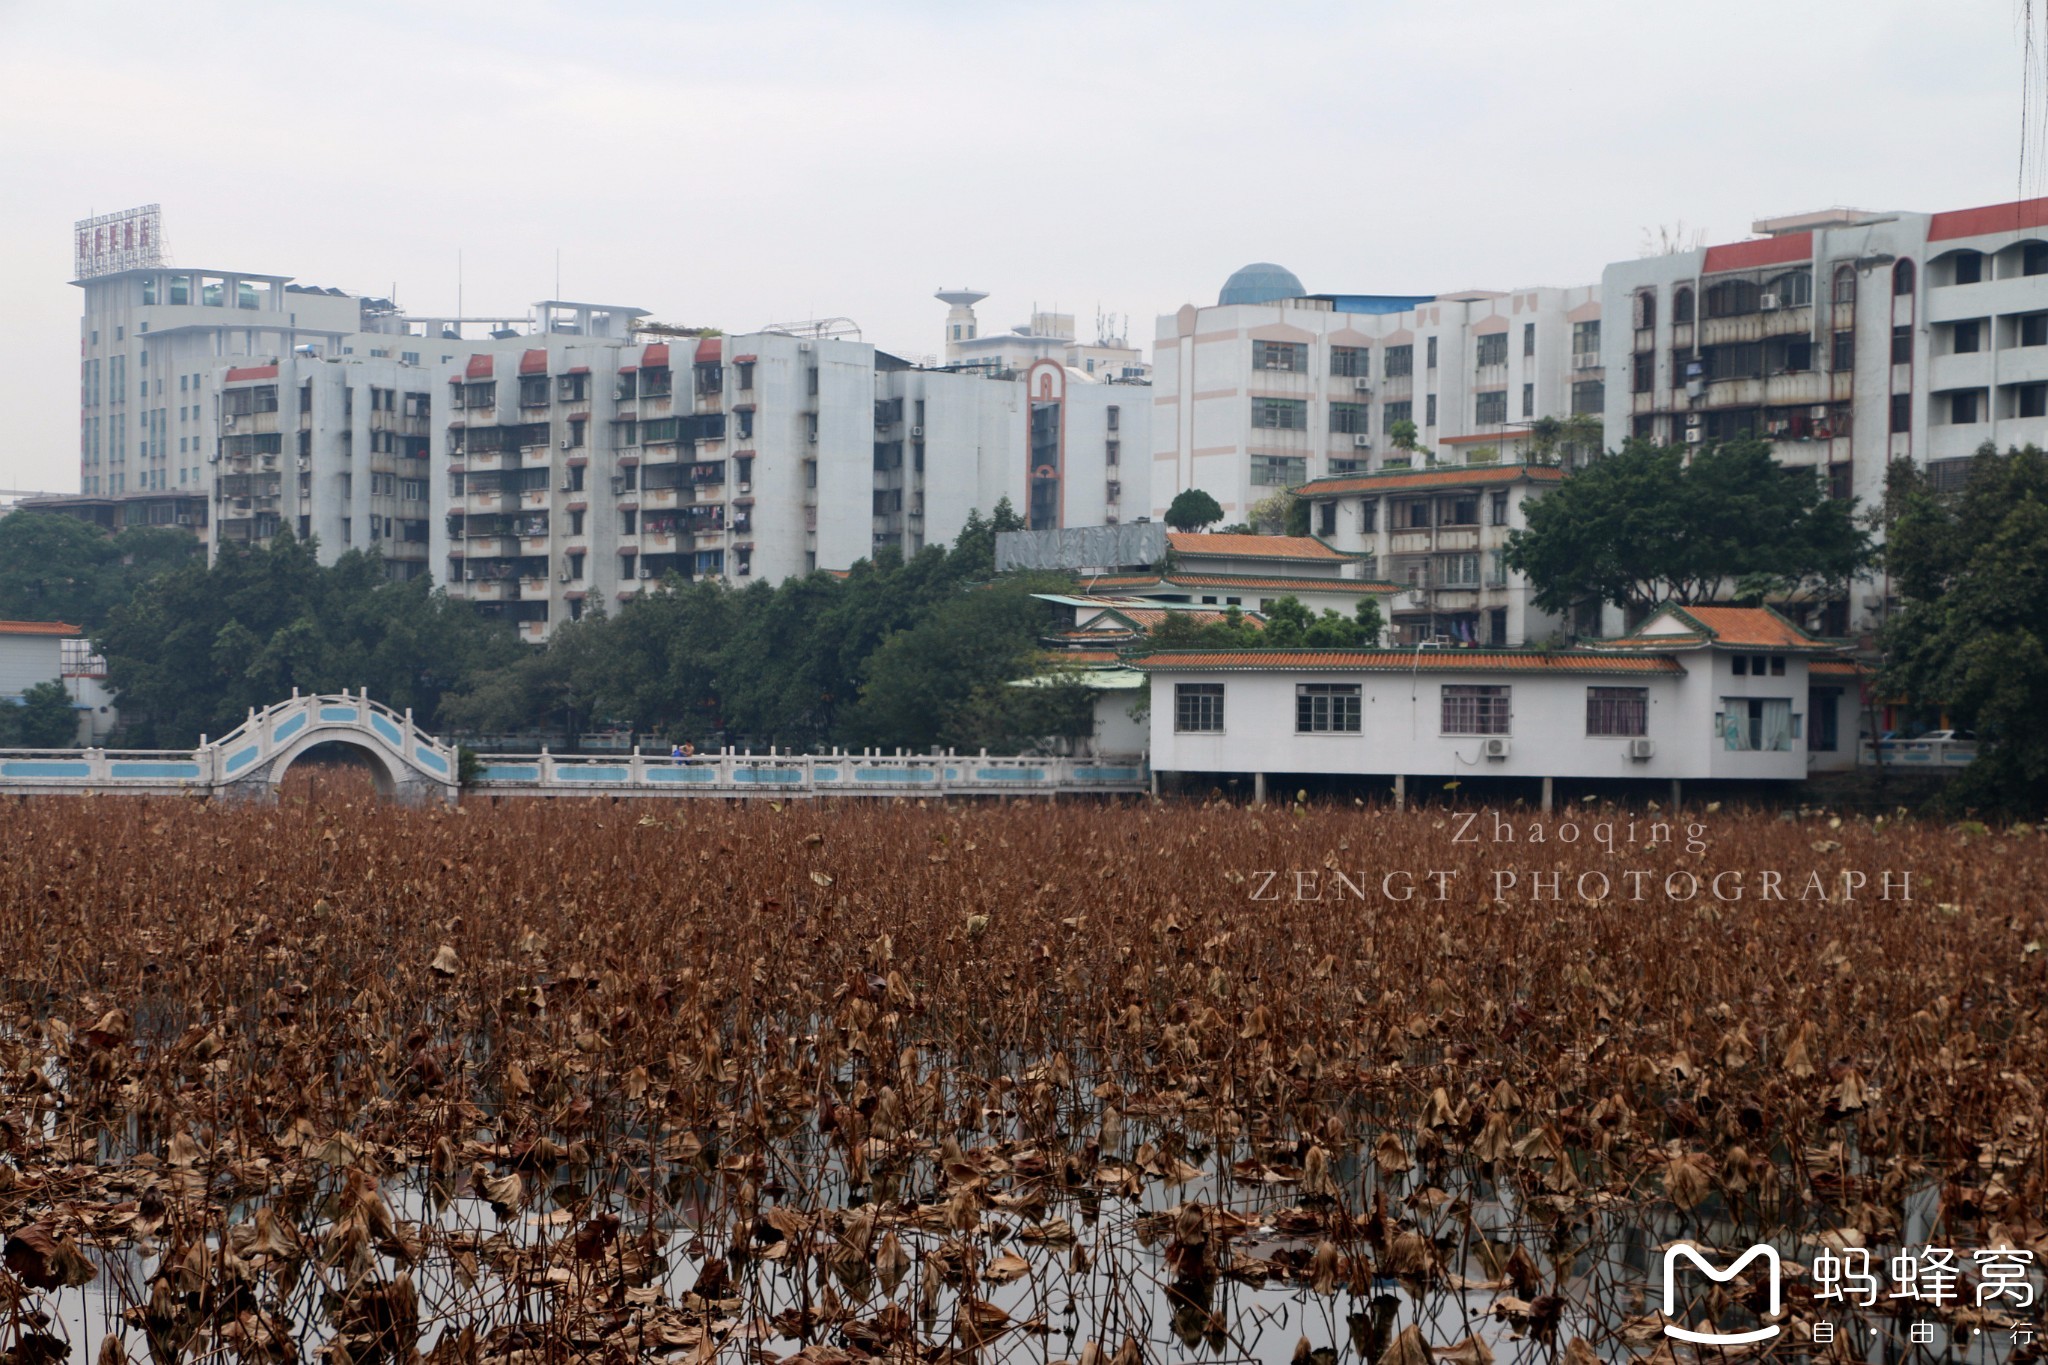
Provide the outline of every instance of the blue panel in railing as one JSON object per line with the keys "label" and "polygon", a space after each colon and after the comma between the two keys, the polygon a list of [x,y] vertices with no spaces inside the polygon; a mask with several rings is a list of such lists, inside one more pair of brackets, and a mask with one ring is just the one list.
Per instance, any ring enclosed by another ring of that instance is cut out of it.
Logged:
{"label": "blue panel in railing", "polygon": [[935,780],[934,770],[927,768],[862,768],[854,769],[855,781],[872,782],[910,782],[927,783]]}
{"label": "blue panel in railing", "polygon": [[274,741],[281,743],[289,739],[305,727],[307,720],[307,713],[301,712],[278,725],[274,732]]}
{"label": "blue panel in railing", "polygon": [[31,760],[11,760],[0,763],[0,777],[41,778],[81,778],[91,776],[91,766],[88,762],[53,760],[49,761]]}
{"label": "blue panel in railing", "polygon": [[1075,769],[1075,779],[1081,781],[1135,782],[1144,780],[1144,769],[1134,767],[1080,767]]}
{"label": "blue panel in railing", "polygon": [[202,774],[198,762],[170,761],[112,761],[109,766],[110,775],[115,778],[156,779],[196,779]]}
{"label": "blue panel in railing", "polygon": [[1045,780],[1045,770],[1037,768],[982,768],[976,770],[974,776],[977,781],[1014,782],[1041,782]]}
{"label": "blue panel in railing", "polygon": [[416,748],[413,757],[418,765],[433,772],[446,776],[448,772],[447,760],[440,755],[426,748]]}
{"label": "blue panel in railing", "polygon": [[351,723],[356,721],[360,714],[358,708],[346,706],[327,706],[320,709],[320,719],[325,722],[334,722]]}
{"label": "blue panel in railing", "polygon": [[624,767],[583,765],[558,765],[554,775],[556,782],[625,782],[628,778],[628,769]]}
{"label": "blue panel in railing", "polygon": [[481,769],[481,779],[485,781],[536,782],[540,781],[540,768],[538,764],[520,765],[486,764]]}
{"label": "blue panel in railing", "polygon": [[229,756],[224,767],[225,773],[234,774],[254,761],[260,752],[258,746],[250,745]]}
{"label": "blue panel in railing", "polygon": [[813,769],[815,782],[835,782],[839,780],[839,773],[836,768],[826,767],[817,767]]}
{"label": "blue panel in railing", "polygon": [[402,735],[399,727],[380,713],[371,712],[370,721],[373,730],[395,746],[402,745]]}
{"label": "blue panel in railing", "polygon": [[950,782],[959,780],[960,774],[960,769],[948,767],[943,772],[944,780]]}
{"label": "blue panel in railing", "polygon": [[805,777],[801,770],[764,767],[744,767],[736,766],[734,770],[734,781],[740,783],[765,784],[801,784]]}
{"label": "blue panel in railing", "polygon": [[644,770],[645,780],[652,783],[702,783],[715,782],[718,776],[716,768],[707,766],[673,766],[669,767],[649,767]]}

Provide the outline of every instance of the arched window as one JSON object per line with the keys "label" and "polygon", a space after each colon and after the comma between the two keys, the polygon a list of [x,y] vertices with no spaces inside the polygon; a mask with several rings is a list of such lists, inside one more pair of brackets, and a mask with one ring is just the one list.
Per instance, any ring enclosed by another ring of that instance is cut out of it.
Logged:
{"label": "arched window", "polygon": [[1833,302],[1838,305],[1853,304],[1856,296],[1856,276],[1853,266],[1844,263],[1835,270],[1833,280]]}
{"label": "arched window", "polygon": [[1657,297],[1655,289],[1644,289],[1637,292],[1635,299],[1636,318],[1635,325],[1638,329],[1653,329],[1656,325]]}
{"label": "arched window", "polygon": [[1674,324],[1691,323],[1694,319],[1694,296],[1691,287],[1681,286],[1674,291],[1672,317]]}
{"label": "arched window", "polygon": [[1915,286],[1915,267],[1911,259],[1900,259],[1895,265],[1893,271],[1893,292],[1895,296],[1905,296],[1913,293]]}

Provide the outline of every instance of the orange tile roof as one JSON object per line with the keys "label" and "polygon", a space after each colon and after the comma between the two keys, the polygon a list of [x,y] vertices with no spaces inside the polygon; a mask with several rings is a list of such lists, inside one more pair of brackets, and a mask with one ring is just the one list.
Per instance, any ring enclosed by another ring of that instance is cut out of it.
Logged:
{"label": "orange tile roof", "polygon": [[1127,587],[1207,587],[1264,590],[1324,592],[1328,591],[1391,594],[1402,590],[1400,585],[1370,580],[1269,577],[1242,575],[1214,575],[1174,573],[1167,575],[1131,575],[1086,579],[1082,580],[1090,588]]}
{"label": "orange tile roof", "polygon": [[60,622],[14,621],[0,621],[0,635],[79,637],[83,633],[80,627]]}
{"label": "orange tile roof", "polygon": [[1414,470],[1399,470],[1375,474],[1328,477],[1296,486],[1293,491],[1302,496],[1363,492],[1381,493],[1523,481],[1553,483],[1563,480],[1564,472],[1560,467],[1545,465],[1501,464]]}
{"label": "orange tile roof", "polygon": [[[1701,633],[1720,645],[1754,648],[1810,650],[1831,650],[1835,647],[1812,636],[1769,607],[1681,606],[1669,603],[1617,643],[1645,647],[1701,643]],[[1697,628],[1698,633],[1668,634],[1646,633],[1648,624],[1668,617]]]}
{"label": "orange tile roof", "polygon": [[1077,663],[1100,664],[1113,664],[1120,661],[1119,655],[1113,650],[1075,650],[1073,651],[1045,651],[1042,656],[1047,662],[1055,664],[1073,664]]}
{"label": "orange tile roof", "polygon": [[1824,658],[1811,661],[1808,666],[1810,675],[1843,676],[1872,676],[1875,670],[1849,659],[1828,659]]}
{"label": "orange tile roof", "polygon": [[1683,674],[1683,666],[1666,654],[1612,652],[1479,650],[1312,650],[1280,649],[1243,651],[1172,651],[1153,654],[1134,661],[1139,666],[1154,670],[1254,670],[1608,673]]}
{"label": "orange tile roof", "polygon": [[1276,536],[1235,533],[1198,533],[1168,532],[1170,549],[1179,554],[1253,558],[1273,558],[1339,561],[1353,558],[1312,537]]}

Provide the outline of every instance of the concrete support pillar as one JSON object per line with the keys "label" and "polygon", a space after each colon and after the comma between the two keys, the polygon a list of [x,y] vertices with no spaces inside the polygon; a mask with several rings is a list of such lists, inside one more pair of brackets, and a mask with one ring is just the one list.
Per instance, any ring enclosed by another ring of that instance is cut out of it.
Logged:
{"label": "concrete support pillar", "polygon": [[1553,810],[1554,790],[1554,779],[1547,776],[1542,779],[1541,798],[1541,810],[1547,814]]}
{"label": "concrete support pillar", "polygon": [[1149,775],[1150,796],[1157,801],[1160,795],[1160,772],[1154,768]]}
{"label": "concrete support pillar", "polygon": [[1254,804],[1263,806],[1266,802],[1267,790],[1266,775],[1261,771],[1254,773]]}
{"label": "concrete support pillar", "polygon": [[1394,803],[1397,810],[1405,809],[1405,798],[1406,784],[1404,775],[1396,775],[1394,779]]}
{"label": "concrete support pillar", "polygon": [[1673,777],[1670,782],[1670,803],[1674,812],[1679,808],[1681,797],[1681,784],[1680,779]]}

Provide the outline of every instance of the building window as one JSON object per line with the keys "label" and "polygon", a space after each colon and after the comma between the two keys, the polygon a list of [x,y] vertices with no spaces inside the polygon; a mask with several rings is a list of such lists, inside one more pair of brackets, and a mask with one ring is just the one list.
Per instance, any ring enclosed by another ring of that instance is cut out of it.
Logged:
{"label": "building window", "polygon": [[1508,526],[1509,512],[1509,494],[1505,491],[1495,491],[1490,496],[1490,525],[1497,527]]}
{"label": "building window", "polygon": [[1119,466],[1120,461],[1120,442],[1116,440],[1106,440],[1105,445],[1105,465],[1112,468]]}
{"label": "building window", "polygon": [[1359,529],[1361,534],[1375,534],[1377,529],[1377,520],[1378,500],[1373,498],[1361,499],[1359,506]]}
{"label": "building window", "polygon": [[1507,359],[1507,334],[1503,332],[1480,335],[1476,340],[1476,366],[1481,367],[1506,364]]}
{"label": "building window", "polygon": [[1834,274],[1832,301],[1837,305],[1854,304],[1856,296],[1856,276],[1852,266],[1842,265],[1837,268]]}
{"label": "building window", "polygon": [[549,391],[548,376],[544,375],[523,376],[519,380],[519,404],[522,408],[545,407],[549,402]]}
{"label": "building window", "polygon": [[1510,733],[1510,687],[1503,685],[1446,685],[1441,686],[1441,732],[1446,735],[1506,735]]}
{"label": "building window", "polygon": [[1893,266],[1892,279],[1894,296],[1906,296],[1914,293],[1916,274],[1914,264],[1911,259],[1901,259]]}
{"label": "building window", "polygon": [[1891,350],[1891,359],[1893,364],[1909,364],[1912,358],[1912,328],[1908,325],[1893,327]]}
{"label": "building window", "polygon": [[1854,496],[1853,465],[1849,460],[1832,463],[1828,466],[1828,493],[1830,498],[1838,500],[1846,500]]}
{"label": "building window", "polygon": [[1426,339],[1427,352],[1426,365],[1428,369],[1436,369],[1439,363],[1438,354],[1438,347],[1439,337],[1432,335]]}
{"label": "building window", "polygon": [[1536,325],[1532,322],[1524,324],[1522,339],[1522,354],[1526,357],[1534,357],[1536,348]]}
{"label": "building window", "polygon": [[1911,397],[1909,393],[1899,393],[1891,396],[1890,403],[1890,430],[1894,433],[1901,433],[1910,430],[1910,409]]}
{"label": "building window", "polygon": [[1572,349],[1575,358],[1585,356],[1596,356],[1601,348],[1601,325],[1598,319],[1574,324]]}
{"label": "building window", "polygon": [[1521,418],[1534,418],[1534,383],[1523,383],[1521,391]]}
{"label": "building window", "polygon": [[1254,398],[1252,402],[1252,427],[1260,429],[1307,430],[1307,405],[1306,400],[1269,398]]}
{"label": "building window", "polygon": [[1572,385],[1572,411],[1574,415],[1599,414],[1604,411],[1604,382],[1600,380],[1580,381]]}
{"label": "building window", "polygon": [[2048,384],[2032,383],[2019,386],[2017,392],[2017,416],[2023,418],[2036,418],[2048,416]]}
{"label": "building window", "polygon": [[1654,369],[1655,355],[1653,351],[1636,352],[1633,357],[1631,377],[1631,392],[1639,394],[1652,391],[1654,380]]}
{"label": "building window", "polygon": [[1965,251],[1957,254],[1954,259],[1954,282],[1959,285],[1982,282],[1985,257],[1980,252]]}
{"label": "building window", "polygon": [[1980,401],[1980,390],[1963,390],[1950,394],[1950,424],[1974,424],[1983,420],[1981,413],[1983,405]]}
{"label": "building window", "polygon": [[1729,751],[1789,751],[1793,736],[1793,718],[1790,699],[1743,698],[1723,698],[1722,724],[1724,748]]}
{"label": "building window", "polygon": [[1588,687],[1587,692],[1586,734],[1590,737],[1640,737],[1647,734],[1647,688],[1633,687]]}
{"label": "building window", "polygon": [[1307,457],[1253,456],[1251,462],[1250,484],[1261,486],[1287,487],[1307,482]]}
{"label": "building window", "polygon": [[1977,320],[1959,322],[1953,325],[1953,349],[1955,353],[1974,353],[1980,349],[1981,337],[1981,327]]}
{"label": "building window", "polygon": [[1296,733],[1359,733],[1361,728],[1361,689],[1359,684],[1301,684],[1296,687]]}
{"label": "building window", "polygon": [[1434,428],[1438,422],[1438,414],[1437,410],[1438,396],[1434,393],[1426,395],[1425,415],[1425,426]]}
{"label": "building window", "polygon": [[1400,345],[1386,347],[1384,367],[1384,376],[1388,379],[1413,376],[1413,345]]}
{"label": "building window", "polygon": [[1656,313],[1657,297],[1654,288],[1639,290],[1634,297],[1635,307],[1635,327],[1639,329],[1653,329],[1656,325]]}
{"label": "building window", "polygon": [[1383,433],[1390,433],[1395,423],[1412,421],[1412,401],[1405,401],[1384,403],[1382,416],[1383,422],[1381,429]]}
{"label": "building window", "polygon": [[1273,370],[1306,373],[1308,346],[1304,343],[1253,341],[1253,368],[1261,370]]}
{"label": "building window", "polygon": [[1175,688],[1175,730],[1182,733],[1221,733],[1224,728],[1224,686],[1220,684],[1177,684]]}
{"label": "building window", "polygon": [[1475,397],[1475,424],[1488,425],[1506,423],[1508,415],[1507,391],[1503,389],[1476,392]]}
{"label": "building window", "polygon": [[1835,752],[1839,745],[1839,716],[1838,705],[1842,690],[1835,688],[1816,688],[1809,691],[1808,714],[1811,718],[1807,743],[1810,751]]}
{"label": "building window", "polygon": [[1333,402],[1329,405],[1330,415],[1330,431],[1339,434],[1365,434],[1369,429],[1369,408],[1364,404],[1349,402]]}
{"label": "building window", "polygon": [[1832,342],[1831,369],[1837,372],[1848,372],[1854,369],[1854,334],[1852,330],[1841,330],[1833,333]]}
{"label": "building window", "polygon": [[1316,505],[1317,527],[1317,535],[1324,537],[1335,536],[1337,527],[1337,504],[1333,501],[1321,502]]}
{"label": "building window", "polygon": [[2024,346],[2035,346],[2048,345],[2048,313],[2035,313],[2021,316],[2019,320],[2019,345]]}
{"label": "building window", "polygon": [[1339,377],[1366,378],[1370,373],[1370,350],[1366,348],[1334,345],[1331,349],[1331,375]]}

